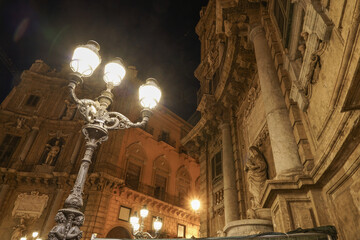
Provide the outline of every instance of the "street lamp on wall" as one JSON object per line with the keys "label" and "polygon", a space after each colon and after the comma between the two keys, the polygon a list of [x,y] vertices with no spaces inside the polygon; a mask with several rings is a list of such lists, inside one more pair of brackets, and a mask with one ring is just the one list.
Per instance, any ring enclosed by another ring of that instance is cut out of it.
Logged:
{"label": "street lamp on wall", "polygon": [[155,231],[155,235],[153,236],[149,233],[148,232],[144,232],[144,223],[145,219],[148,215],[149,212],[145,204],[140,211],[141,224],[140,222],[139,224],[139,218],[136,211],[134,214],[130,219],[130,222],[132,226],[133,230],[133,236],[137,239],[151,238],[155,238],[158,237],[159,231],[161,230],[162,226],[162,222],[159,217],[156,217],[156,219],[153,224],[153,227]]}
{"label": "street lamp on wall", "polygon": [[152,114],[151,109],[157,105],[161,97],[161,91],[158,86],[156,80],[152,78],[147,79],[145,84],[139,87],[139,100],[144,109],[141,111],[142,121],[134,123],[120,113],[116,112],[108,112],[107,109],[113,101],[113,95],[111,91],[114,87],[119,85],[124,78],[126,73],[124,65],[121,59],[117,58],[105,65],[103,79],[106,84],[106,88],[96,100],[86,99],[80,99],[76,96],[75,89],[77,85],[83,83],[83,78],[90,77],[102,61],[99,53],[100,47],[98,43],[91,40],[85,45],[81,45],[76,48],[69,66],[73,72],[69,75],[70,82],[68,86],[72,100],[75,102],[80,113],[86,122],[82,129],[84,135],[86,140],[86,150],[73,188],[70,194],[65,201],[64,208],[59,210],[55,218],[56,224],[50,232],[48,236],[50,240],[79,239],[83,236],[80,227],[84,221],[84,215],[80,210],[83,205],[82,194],[92,156],[97,146],[108,139],[108,130],[117,129],[125,129],[145,126]]}

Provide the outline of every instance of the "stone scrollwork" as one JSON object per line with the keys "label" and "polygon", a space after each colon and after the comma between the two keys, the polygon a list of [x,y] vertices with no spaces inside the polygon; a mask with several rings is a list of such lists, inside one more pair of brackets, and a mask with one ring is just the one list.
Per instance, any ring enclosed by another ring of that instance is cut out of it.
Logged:
{"label": "stone scrollwork", "polygon": [[315,3],[310,3],[308,6],[304,20],[301,36],[302,38],[298,47],[301,54],[300,60],[301,66],[298,78],[293,80],[293,82],[290,93],[290,97],[293,101],[297,102],[300,109],[306,111],[309,104],[309,99],[311,96],[311,85],[318,81],[321,64],[320,57],[326,50],[327,43],[330,39],[331,33],[334,25],[319,5]]}

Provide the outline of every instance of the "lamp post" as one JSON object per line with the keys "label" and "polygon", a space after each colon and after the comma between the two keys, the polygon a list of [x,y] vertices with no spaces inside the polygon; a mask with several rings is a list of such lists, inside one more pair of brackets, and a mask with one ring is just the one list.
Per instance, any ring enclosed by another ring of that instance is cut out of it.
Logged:
{"label": "lamp post", "polygon": [[153,225],[155,231],[155,235],[153,236],[149,233],[148,232],[144,232],[144,221],[147,216],[148,216],[148,212],[149,212],[145,204],[140,211],[141,222],[139,225],[139,218],[136,211],[134,214],[130,219],[130,222],[132,226],[133,230],[133,236],[137,239],[143,239],[154,238],[158,237],[159,231],[160,231],[162,227],[162,223],[159,217],[156,218]]}
{"label": "lamp post", "polygon": [[142,127],[147,123],[151,114],[151,109],[155,107],[159,101],[161,96],[161,92],[155,79],[149,78],[139,89],[139,99],[143,109],[141,112],[142,118],[142,122],[133,123],[126,117],[120,113],[116,112],[108,112],[107,109],[111,104],[113,100],[113,95],[111,91],[114,87],[119,85],[125,76],[126,71],[121,59],[117,58],[104,66],[104,74],[103,78],[106,83],[106,88],[96,100],[84,99],[78,99],[75,93],[75,87],[83,82],[83,78],[90,77],[101,62],[101,58],[99,54],[100,47],[98,43],[91,40],[85,45],[80,45],[75,49],[70,66],[73,72],[69,78],[70,82],[68,86],[72,100],[75,102],[80,113],[86,122],[82,129],[86,142],[86,148],[76,180],[72,190],[70,194],[65,201],[64,208],[59,210],[55,217],[56,224],[47,236],[49,240],[81,239],[82,233],[79,227],[84,223],[84,215],[80,210],[83,205],[82,194],[92,156],[97,146],[108,139],[108,130]]}

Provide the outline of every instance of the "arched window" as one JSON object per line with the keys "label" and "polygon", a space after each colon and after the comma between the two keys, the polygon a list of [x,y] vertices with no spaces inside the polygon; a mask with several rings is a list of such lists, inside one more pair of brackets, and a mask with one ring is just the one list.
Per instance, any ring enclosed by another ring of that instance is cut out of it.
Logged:
{"label": "arched window", "polygon": [[161,200],[165,200],[166,196],[166,190],[168,182],[170,172],[170,168],[168,163],[164,156],[162,156],[155,159],[153,167],[154,167],[153,175],[154,189],[154,197]]}
{"label": "arched window", "polygon": [[178,201],[179,206],[180,206],[184,207],[188,205],[188,203],[187,201],[190,190],[190,188],[191,178],[189,173],[185,166],[181,166],[177,171],[176,176],[176,190]]}
{"label": "arched window", "polygon": [[139,143],[135,143],[131,145],[130,145],[127,150],[126,152],[127,160],[125,178],[125,185],[130,188],[134,190],[138,190],[140,183],[142,170],[146,159],[146,155],[144,150],[140,144]]}

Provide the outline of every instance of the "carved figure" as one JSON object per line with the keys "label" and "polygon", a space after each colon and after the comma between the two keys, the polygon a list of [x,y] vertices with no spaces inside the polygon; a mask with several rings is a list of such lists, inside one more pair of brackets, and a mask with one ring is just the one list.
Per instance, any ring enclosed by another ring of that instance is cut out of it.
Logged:
{"label": "carved figure", "polygon": [[14,229],[14,230],[11,237],[11,240],[19,240],[22,236],[23,238],[23,232],[25,231],[26,227],[24,223],[24,219],[22,217],[20,220],[20,224],[19,224],[12,228]]}
{"label": "carved figure", "polygon": [[65,221],[66,223],[66,218],[64,214],[62,212],[58,212],[55,217],[55,221],[57,224],[53,227],[49,233],[48,238],[50,240],[55,240],[64,239],[65,232],[66,228]]}
{"label": "carved figure", "polygon": [[306,44],[308,37],[309,34],[307,32],[303,32],[300,34],[301,38],[299,40],[299,44],[298,49],[300,53],[300,55],[297,60],[301,62],[302,64],[303,60],[305,53],[306,48]]}
{"label": "carved figure", "polygon": [[25,123],[26,119],[24,118],[17,118],[17,123],[16,128],[21,129],[22,128],[24,123]]}
{"label": "carved figure", "polygon": [[65,115],[61,118],[64,120],[72,120],[73,117],[77,107],[76,104],[72,104],[69,100],[65,100],[66,108]]}
{"label": "carved figure", "polygon": [[245,170],[247,173],[247,178],[249,186],[249,190],[252,195],[253,195],[253,199],[252,208],[259,208],[260,206],[260,195],[264,184],[267,178],[267,164],[262,154],[258,148],[254,146],[253,146],[249,148],[249,157],[246,163]]}
{"label": "carved figure", "polygon": [[67,235],[66,239],[77,240],[81,239],[82,237],[82,232],[79,227],[83,225],[84,220],[84,216],[78,216],[74,219],[73,224],[74,226],[70,228],[70,229]]}
{"label": "carved figure", "polygon": [[55,144],[56,145],[52,146],[49,144],[47,144],[47,147],[51,148],[50,149],[48,153],[44,163],[48,165],[52,165],[57,156],[60,151],[59,140],[56,140]]}

